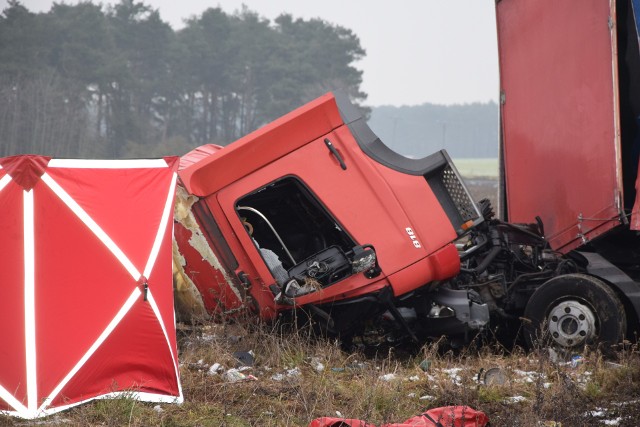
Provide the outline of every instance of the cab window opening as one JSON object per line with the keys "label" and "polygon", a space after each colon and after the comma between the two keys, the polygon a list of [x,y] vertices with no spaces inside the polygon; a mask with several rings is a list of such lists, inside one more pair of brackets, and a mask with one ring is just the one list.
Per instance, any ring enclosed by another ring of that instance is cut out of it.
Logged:
{"label": "cab window opening", "polygon": [[313,194],[295,177],[286,177],[270,184],[240,199],[236,204],[236,209],[240,218],[251,225],[252,229],[251,237],[259,248],[269,249],[276,254],[286,271],[315,254],[331,246],[337,246],[345,253],[351,251],[355,244],[353,240],[327,211]]}

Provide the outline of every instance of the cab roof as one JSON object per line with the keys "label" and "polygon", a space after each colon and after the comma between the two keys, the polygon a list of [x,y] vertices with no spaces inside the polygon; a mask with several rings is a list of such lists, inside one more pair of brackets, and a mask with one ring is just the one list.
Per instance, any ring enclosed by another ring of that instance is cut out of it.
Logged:
{"label": "cab roof", "polygon": [[212,149],[208,155],[190,157],[191,164],[182,163],[185,167],[179,173],[182,183],[190,193],[200,197],[205,197],[246,176],[258,169],[282,157],[328,133],[344,124],[334,94],[328,93],[289,113],[221,149]]}

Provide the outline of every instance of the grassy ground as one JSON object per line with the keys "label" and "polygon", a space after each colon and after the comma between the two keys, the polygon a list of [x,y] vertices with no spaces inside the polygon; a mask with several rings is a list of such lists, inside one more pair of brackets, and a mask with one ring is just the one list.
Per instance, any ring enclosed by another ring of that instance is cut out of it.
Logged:
{"label": "grassy ground", "polygon": [[[262,328],[212,324],[181,334],[180,347],[181,372],[185,401],[182,405],[141,403],[128,399],[103,400],[87,404],[47,419],[47,424],[83,426],[306,426],[314,418],[325,416],[357,418],[376,424],[400,422],[429,408],[454,404],[467,405],[487,413],[493,426],[596,426],[601,425],[640,426],[640,354],[634,346],[618,354],[615,363],[606,361],[596,353],[585,353],[578,364],[552,361],[545,349],[528,353],[517,350],[508,353],[500,346],[489,346],[456,354],[439,351],[437,342],[427,345],[412,353],[401,353],[389,348],[374,356],[343,352],[336,343],[311,339],[305,332],[281,334],[266,327]],[[237,365],[233,352],[250,350],[256,355],[253,366],[242,372],[248,379],[231,382],[229,371]],[[35,423],[0,417],[0,425],[35,425]],[[217,363],[221,367],[214,373],[211,367]]]}

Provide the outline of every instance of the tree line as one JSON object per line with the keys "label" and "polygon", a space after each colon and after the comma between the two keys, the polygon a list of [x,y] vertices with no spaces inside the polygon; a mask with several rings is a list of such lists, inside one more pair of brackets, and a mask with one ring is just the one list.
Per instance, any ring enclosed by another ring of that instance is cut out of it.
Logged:
{"label": "tree line", "polygon": [[85,2],[72,5],[56,2],[47,13],[33,13],[17,0],[11,0],[0,16],[0,156],[33,153],[64,157],[145,157],[184,153],[194,147],[206,143],[227,144],[327,91],[345,90],[356,104],[362,103],[367,97],[360,89],[363,73],[353,66],[365,54],[356,35],[348,29],[317,19],[303,20],[284,14],[271,21],[245,8],[230,15],[219,8],[210,8],[186,21],[183,28],[176,30],[162,20],[157,10],[142,2],[127,0],[108,6]]}

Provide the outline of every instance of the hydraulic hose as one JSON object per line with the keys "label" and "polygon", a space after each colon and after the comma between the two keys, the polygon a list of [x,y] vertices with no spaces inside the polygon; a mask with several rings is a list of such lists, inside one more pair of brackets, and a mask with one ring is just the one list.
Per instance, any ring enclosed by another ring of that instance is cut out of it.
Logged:
{"label": "hydraulic hose", "polygon": [[483,273],[500,253],[503,249],[499,246],[494,246],[480,264],[474,268],[470,269],[461,269],[462,272],[473,274],[477,275]]}

